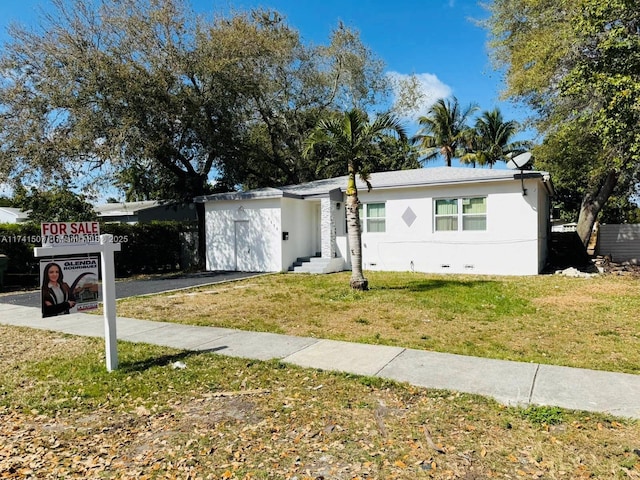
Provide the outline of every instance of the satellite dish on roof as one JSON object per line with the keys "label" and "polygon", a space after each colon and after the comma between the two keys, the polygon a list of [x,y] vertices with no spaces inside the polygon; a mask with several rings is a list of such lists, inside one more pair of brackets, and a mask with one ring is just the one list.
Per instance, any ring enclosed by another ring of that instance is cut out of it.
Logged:
{"label": "satellite dish on roof", "polygon": [[522,190],[522,195],[524,196],[528,195],[524,185],[524,170],[527,165],[531,160],[532,156],[531,152],[524,152],[514,157],[510,156],[510,160],[506,164],[507,168],[515,170],[516,169],[520,170],[520,175]]}
{"label": "satellite dish on roof", "polygon": [[522,170],[531,160],[532,156],[531,152],[525,152],[510,158],[506,165],[508,169],[518,169]]}

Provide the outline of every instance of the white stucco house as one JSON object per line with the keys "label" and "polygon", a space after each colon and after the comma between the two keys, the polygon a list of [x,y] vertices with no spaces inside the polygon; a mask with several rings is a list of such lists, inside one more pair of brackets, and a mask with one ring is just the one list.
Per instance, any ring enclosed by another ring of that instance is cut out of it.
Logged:
{"label": "white stucco house", "polygon": [[[554,194],[552,182],[547,172],[443,167],[373,173],[370,178],[373,189],[369,192],[364,184],[359,183],[364,269],[371,270],[514,275],[536,275],[545,267],[550,231],[550,197]],[[350,268],[344,204],[347,177],[340,177],[296,185],[198,197],[195,201],[205,203],[206,242],[206,269],[213,270],[274,272],[290,270],[298,258],[318,255],[309,271],[328,272]]]}

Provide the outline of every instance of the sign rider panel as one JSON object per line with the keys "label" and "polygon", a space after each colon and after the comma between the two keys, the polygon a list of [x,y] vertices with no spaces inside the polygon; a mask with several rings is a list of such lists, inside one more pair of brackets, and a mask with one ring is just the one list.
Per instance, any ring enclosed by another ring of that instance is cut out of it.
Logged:
{"label": "sign rider panel", "polygon": [[86,244],[100,244],[100,228],[98,222],[51,222],[41,224],[41,238],[43,247],[58,246],[64,246]]}

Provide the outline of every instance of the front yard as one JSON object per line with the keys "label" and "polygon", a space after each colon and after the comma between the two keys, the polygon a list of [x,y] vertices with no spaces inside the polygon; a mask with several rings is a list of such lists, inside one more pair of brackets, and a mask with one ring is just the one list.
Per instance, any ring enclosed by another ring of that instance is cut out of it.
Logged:
{"label": "front yard", "polygon": [[404,347],[519,361],[544,363],[640,374],[640,278],[612,275],[589,278],[574,278],[552,275],[525,277],[438,276],[415,273],[367,272],[372,290],[362,293],[349,290],[349,272],[322,276],[278,274],[169,294],[124,300],[117,303],[118,315],[136,318],[280,333]]}
{"label": "front yard", "polygon": [[[548,407],[508,408],[484,397],[415,387],[379,379],[305,369],[276,362],[262,362],[120,342],[120,369],[108,374],[104,364],[104,341],[22,328],[0,326],[0,386],[0,478],[86,479],[286,479],[290,480],[439,479],[456,480],[515,479],[640,479],[640,425],[638,421]],[[524,278],[451,277],[368,272],[372,291],[355,294],[348,287],[348,273],[328,276],[269,275],[200,289],[120,301],[118,315],[395,345],[525,361],[533,361],[638,373],[640,369],[639,280],[612,276],[584,279],[545,276]]]}

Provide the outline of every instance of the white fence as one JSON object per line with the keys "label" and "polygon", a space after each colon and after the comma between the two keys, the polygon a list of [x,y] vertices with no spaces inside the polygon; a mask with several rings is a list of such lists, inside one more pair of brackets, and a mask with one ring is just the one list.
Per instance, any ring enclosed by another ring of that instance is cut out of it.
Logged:
{"label": "white fence", "polygon": [[617,263],[628,262],[635,264],[640,264],[640,224],[603,224],[599,228],[597,251],[599,255],[609,255],[613,261]]}

